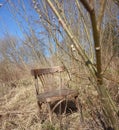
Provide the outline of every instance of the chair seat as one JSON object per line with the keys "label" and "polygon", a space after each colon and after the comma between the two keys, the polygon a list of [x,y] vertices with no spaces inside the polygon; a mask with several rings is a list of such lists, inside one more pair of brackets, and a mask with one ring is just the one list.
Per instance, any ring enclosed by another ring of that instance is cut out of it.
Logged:
{"label": "chair seat", "polygon": [[62,89],[58,90],[50,91],[42,93],[41,93],[37,96],[38,100],[38,101],[42,103],[43,102],[52,102],[63,99],[64,98],[70,98],[78,96],[79,93],[78,92],[74,90],[65,89]]}

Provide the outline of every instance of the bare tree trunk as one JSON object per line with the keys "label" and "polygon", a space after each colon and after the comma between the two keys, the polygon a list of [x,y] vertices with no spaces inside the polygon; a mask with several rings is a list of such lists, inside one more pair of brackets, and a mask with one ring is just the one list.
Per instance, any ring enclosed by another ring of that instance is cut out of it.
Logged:
{"label": "bare tree trunk", "polygon": [[102,66],[101,59],[101,55],[100,38],[100,30],[101,22],[103,17],[104,9],[106,4],[104,0],[102,3],[101,12],[99,16],[99,23],[97,23],[96,18],[96,16],[94,8],[92,4],[93,0],[92,2],[91,0],[89,4],[86,0],[81,0],[81,2],[84,6],[85,8],[88,12],[90,16],[92,26],[93,38],[95,47],[96,61],[96,71],[95,69],[92,65],[92,64],[88,57],[85,53],[85,52],[78,42],[78,41],[71,31],[71,29],[70,29],[62,18],[53,4],[50,0],[46,0],[50,7],[57,17],[62,26],[64,30],[67,34],[73,43],[75,47],[79,53],[82,57],[82,58],[86,64],[87,64],[88,68],[95,79],[97,83],[97,85],[96,89],[99,95],[105,115],[105,122],[107,122],[107,127],[110,128],[110,127],[115,130],[117,130],[119,129],[117,123],[117,110],[115,105],[109,94],[104,85],[103,80],[102,73],[102,69],[101,64]]}
{"label": "bare tree trunk", "polygon": [[[95,48],[96,58],[97,71],[96,75],[97,79],[97,85],[99,89],[99,95],[104,108],[105,114],[106,112],[107,120],[108,118],[110,122],[108,122],[108,127],[112,127],[114,130],[118,130],[119,128],[117,124],[117,116],[115,114],[115,108],[116,108],[106,89],[103,82],[101,62],[101,55],[100,38],[100,29],[101,23],[97,24],[96,18],[95,11],[93,7],[94,6],[89,5],[89,3],[85,0],[81,0],[82,3],[87,11],[89,12],[92,25],[93,36]],[[99,22],[101,22],[102,17],[104,12],[104,3],[105,5],[104,1],[102,7],[101,11],[100,20]],[[111,121],[111,126],[110,124]],[[117,110],[116,111],[117,113]]]}

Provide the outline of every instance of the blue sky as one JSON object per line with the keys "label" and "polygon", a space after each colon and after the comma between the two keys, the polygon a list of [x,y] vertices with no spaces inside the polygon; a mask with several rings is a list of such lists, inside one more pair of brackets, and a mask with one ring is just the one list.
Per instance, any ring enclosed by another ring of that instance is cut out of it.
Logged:
{"label": "blue sky", "polygon": [[[45,34],[40,34],[40,32],[44,32],[45,31],[42,25],[36,22],[39,21],[40,21],[39,16],[34,10],[32,6],[32,1],[30,0],[0,0],[0,4],[4,4],[2,5],[4,6],[0,7],[0,38],[4,38],[5,34],[8,33],[8,35],[18,37],[16,38],[20,38],[19,43],[19,45],[23,45],[20,43],[26,38],[25,35],[29,35],[30,37],[30,27],[32,28],[34,32],[38,37],[38,39],[43,39],[43,43],[48,43],[48,39]],[[46,55],[48,52],[49,51],[45,51]],[[27,19],[28,17],[28,21],[24,21]],[[24,8],[23,6],[24,4]],[[19,25],[20,23],[20,27]]]}
{"label": "blue sky", "polygon": [[7,30],[9,34],[10,33],[12,35],[16,35],[21,36],[22,34],[19,29],[19,28],[16,23],[14,19],[13,19],[11,14],[8,9],[9,3],[8,2],[4,0],[0,0],[0,3],[4,5],[0,8],[0,37],[4,36],[4,32],[5,34]]}
{"label": "blue sky", "polygon": [[[26,23],[23,18],[17,14],[17,13],[11,5],[10,2],[11,1],[12,1],[13,5],[16,5],[14,6],[19,7],[20,11],[20,14],[21,12],[22,16],[26,16],[25,15],[24,13],[25,13],[20,6],[22,3],[20,2],[23,2],[25,6],[26,12],[28,15],[29,18],[29,15],[34,17],[34,19],[38,19],[38,16],[34,10],[31,10],[31,0],[11,0],[10,1],[6,0],[0,0],[0,4],[4,4],[2,5],[4,6],[0,7],[0,38],[4,36],[4,33],[8,33],[7,32],[11,35],[17,36],[21,38],[23,38],[23,35],[24,37],[22,30],[20,30],[22,29],[20,28],[25,29],[26,32],[28,27],[27,21]],[[21,28],[19,26],[16,20],[15,19],[15,18],[20,22],[21,26]],[[11,10],[14,12],[9,11]],[[16,15],[15,17],[13,16]]]}

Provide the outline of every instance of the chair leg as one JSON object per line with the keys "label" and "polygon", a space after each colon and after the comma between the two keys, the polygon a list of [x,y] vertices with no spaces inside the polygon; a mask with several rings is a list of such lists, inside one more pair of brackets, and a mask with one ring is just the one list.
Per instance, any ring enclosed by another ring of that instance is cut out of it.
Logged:
{"label": "chair leg", "polygon": [[41,109],[42,103],[41,103],[37,101],[37,103],[39,111],[40,113]]}
{"label": "chair leg", "polygon": [[43,104],[37,101],[38,109],[38,113],[41,123],[45,122],[44,121],[43,115],[42,112],[42,106],[41,108],[42,105]]}
{"label": "chair leg", "polygon": [[82,110],[82,106],[78,98],[78,96],[76,96],[75,99],[76,106],[81,115],[81,121],[84,122],[84,119]]}
{"label": "chair leg", "polygon": [[47,105],[49,116],[50,123],[52,124],[52,111],[50,105],[50,103],[47,103]]}

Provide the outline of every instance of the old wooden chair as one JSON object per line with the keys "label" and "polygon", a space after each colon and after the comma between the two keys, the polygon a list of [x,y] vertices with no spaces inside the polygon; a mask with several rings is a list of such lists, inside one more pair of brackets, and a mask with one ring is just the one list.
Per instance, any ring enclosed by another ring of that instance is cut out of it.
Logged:
{"label": "old wooden chair", "polygon": [[[37,99],[37,103],[40,111],[42,110],[42,104],[46,104],[48,113],[49,113],[49,118],[52,123],[52,114],[58,106],[59,104],[61,110],[61,104],[64,100],[65,102],[65,103],[70,100],[74,101],[75,107],[76,105],[77,110],[80,110],[80,107],[78,97],[79,94],[78,91],[67,89],[64,83],[66,80],[66,75],[63,73],[67,71],[66,70],[64,66],[55,66],[57,67],[47,68],[35,69],[31,70],[32,74],[35,78],[35,87]],[[40,87],[39,86],[39,81],[41,81],[43,88],[42,93],[41,90],[39,92]],[[67,104],[65,104],[65,110],[67,109]],[[59,83],[59,85],[55,82],[58,81]],[[59,109],[60,113],[61,115],[61,111]],[[62,111],[65,113],[67,111]],[[53,81],[54,83],[50,82]],[[64,79],[65,81],[62,80]]]}

